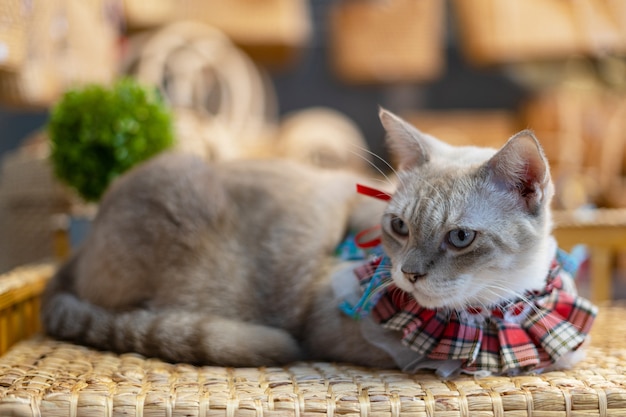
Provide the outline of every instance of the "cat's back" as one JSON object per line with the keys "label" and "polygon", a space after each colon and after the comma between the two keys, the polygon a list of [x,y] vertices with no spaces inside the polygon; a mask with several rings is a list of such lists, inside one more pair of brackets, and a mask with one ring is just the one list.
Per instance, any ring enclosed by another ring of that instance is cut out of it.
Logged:
{"label": "cat's back", "polygon": [[237,161],[216,166],[216,172],[229,200],[233,202],[232,211],[238,241],[257,262],[274,265],[277,269],[271,273],[278,274],[283,269],[300,268],[309,261],[318,262],[320,257],[332,253],[345,234],[356,196],[356,185],[360,177],[353,172],[319,169],[288,160],[261,160],[257,161]]}
{"label": "cat's back", "polygon": [[[230,276],[230,287],[236,287],[236,282],[249,280],[250,271],[262,272],[267,276],[292,275],[304,264],[303,259],[317,259],[336,245],[344,231],[356,179],[352,174],[322,171],[285,160],[247,161],[209,164],[194,156],[178,154],[163,154],[138,167],[115,181],[103,199],[91,233],[80,252],[77,264],[77,291],[80,296],[100,305],[117,308],[163,297],[173,302],[171,293],[182,299],[197,292],[194,283],[206,274]],[[219,291],[223,289],[203,284],[202,291]]]}
{"label": "cat's back", "polygon": [[356,197],[355,186],[360,177],[354,173],[345,171],[319,169],[292,161],[276,159],[272,160],[237,161],[215,165],[216,173],[224,187],[230,200],[236,202],[234,209],[250,220],[250,226],[255,225],[259,226],[277,221],[295,230],[308,227],[322,228],[329,224],[333,229],[344,222],[347,215],[348,202]]}

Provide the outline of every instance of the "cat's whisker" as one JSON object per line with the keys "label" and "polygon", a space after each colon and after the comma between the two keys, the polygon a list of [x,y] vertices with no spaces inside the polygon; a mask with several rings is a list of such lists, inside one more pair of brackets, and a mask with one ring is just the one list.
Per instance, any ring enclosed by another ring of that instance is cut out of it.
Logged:
{"label": "cat's whisker", "polygon": [[543,314],[541,310],[537,307],[535,305],[529,298],[524,295],[525,296],[520,296],[520,299],[533,310],[536,314],[540,316],[539,322],[543,325],[545,330],[550,334],[552,333],[551,327],[547,321],[545,314]]}
{"label": "cat's whisker", "polygon": [[544,327],[544,328],[549,334],[552,332],[551,327],[547,321],[544,314],[541,311],[525,294],[500,286],[494,283],[493,282],[490,286],[484,289],[485,290],[489,291],[495,295],[498,294],[492,289],[494,288],[502,290],[507,294],[511,295],[511,300],[518,300],[529,306],[534,313],[540,316],[539,321]]}
{"label": "cat's whisker", "polygon": [[[401,293],[403,294],[408,293],[396,286],[395,286],[389,290],[389,296],[392,296],[397,293]],[[409,303],[411,303],[412,298],[411,296],[406,303],[398,306],[399,308],[403,309],[407,307]],[[391,286],[394,283],[392,279],[390,279],[386,286],[387,287]]]}
{"label": "cat's whisker", "polygon": [[[389,271],[393,270],[393,265],[390,263],[383,263],[378,265],[380,266],[376,267],[382,270],[384,269],[385,270]],[[376,257],[378,256],[373,256]]]}
{"label": "cat's whisker", "polygon": [[[397,175],[398,173],[392,165],[385,159],[379,155],[372,151],[366,147],[361,146],[357,145],[351,145],[353,149],[357,149],[357,150],[370,155],[379,160],[390,169],[393,174]],[[357,151],[350,149],[349,151],[356,154],[358,156],[365,159],[365,157],[361,154],[358,154]],[[366,159],[370,164],[374,163],[370,160]]]}
{"label": "cat's whisker", "polygon": [[385,290],[390,286],[393,284],[393,280],[389,277],[385,276],[385,277],[377,287],[373,289],[372,294],[373,295],[374,295]]}
{"label": "cat's whisker", "polygon": [[[391,184],[391,182],[388,178],[372,177],[370,177],[366,178],[370,181],[377,183],[380,183],[386,186],[387,185]],[[393,184],[392,185],[395,189],[395,185]]]}
{"label": "cat's whisker", "polygon": [[[429,182],[425,180],[421,180],[419,185],[423,185],[429,187],[436,195],[440,192],[438,188]],[[428,197],[431,198],[432,200],[432,197]],[[402,177],[402,175],[399,176]]]}
{"label": "cat's whisker", "polygon": [[[528,298],[524,294],[510,288],[503,286],[499,285],[496,283],[491,283],[486,287],[482,290],[488,291],[493,294],[495,298],[499,300],[505,298],[509,300],[520,300],[527,303],[529,302]],[[498,292],[494,290],[500,290]]]}
{"label": "cat's whisker", "polygon": [[390,186],[395,186],[395,184],[387,174],[371,160],[363,155],[363,152],[373,156],[383,162],[386,166],[390,168],[395,177],[397,177],[397,173],[395,169],[386,160],[375,153],[366,148],[355,145],[353,146],[358,150],[353,150],[349,149],[349,152],[358,157],[362,159],[366,162],[379,173],[387,182]]}

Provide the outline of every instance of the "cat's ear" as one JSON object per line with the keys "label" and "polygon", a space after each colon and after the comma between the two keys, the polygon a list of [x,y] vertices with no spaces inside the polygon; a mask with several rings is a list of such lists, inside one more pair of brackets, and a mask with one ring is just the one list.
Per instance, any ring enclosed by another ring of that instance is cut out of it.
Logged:
{"label": "cat's ear", "polygon": [[525,130],[513,136],[487,163],[491,179],[497,186],[502,187],[515,194],[531,213],[536,212],[544,203],[548,203],[552,196],[553,192],[548,162],[538,141],[530,130]]}
{"label": "cat's ear", "polygon": [[387,146],[391,156],[398,168],[401,170],[412,168],[426,163],[430,158],[430,150],[427,136],[410,124],[389,111],[381,107],[379,110],[379,117],[387,135]]}

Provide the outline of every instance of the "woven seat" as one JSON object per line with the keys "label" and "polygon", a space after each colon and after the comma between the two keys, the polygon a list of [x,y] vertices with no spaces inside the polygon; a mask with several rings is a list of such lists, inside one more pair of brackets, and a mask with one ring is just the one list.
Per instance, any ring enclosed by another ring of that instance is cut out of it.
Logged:
{"label": "woven seat", "polygon": [[[257,368],[196,367],[185,364],[172,364],[134,354],[117,355],[57,341],[36,335],[19,342],[0,358],[0,416],[255,416],[407,416],[413,417],[492,416],[510,417],[533,416],[557,417],[566,416],[626,416],[626,305],[603,305],[594,328],[586,360],[569,371],[510,377],[476,378],[465,376],[452,380],[444,380],[429,372],[406,374],[396,370],[368,369],[349,365],[318,362],[295,363],[285,367]],[[21,272],[33,286],[33,272],[26,269]],[[50,268],[37,270],[39,274],[49,274]]]}

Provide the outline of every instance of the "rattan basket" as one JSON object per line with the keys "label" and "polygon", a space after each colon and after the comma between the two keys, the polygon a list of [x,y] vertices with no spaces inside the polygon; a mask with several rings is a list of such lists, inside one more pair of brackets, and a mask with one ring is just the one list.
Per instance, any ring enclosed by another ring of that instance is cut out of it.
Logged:
{"label": "rattan basket", "polygon": [[5,61],[0,62],[0,102],[6,105],[21,108],[47,108],[57,100],[66,89],[89,83],[108,83],[115,77],[117,68],[118,45],[117,41],[119,20],[117,0],[96,0],[82,1],[60,0],[28,1],[4,0],[0,6],[0,46],[7,56]]}
{"label": "rattan basket", "polygon": [[[475,378],[467,376],[445,381],[429,371],[411,375],[395,370],[371,369],[324,362],[303,362],[275,368],[243,368],[199,367],[183,364],[171,364],[133,354],[117,355],[35,336],[18,343],[0,358],[0,416],[213,416],[270,417],[294,416],[391,417],[398,416],[423,417],[484,416],[515,417],[530,416],[541,417],[626,416],[626,306],[606,305],[601,308],[586,360],[572,370],[524,376]],[[20,333],[24,337],[36,329],[37,305],[32,296],[38,293],[53,269],[47,265],[20,269],[0,278],[0,304],[3,341],[22,325],[31,329]],[[19,306],[25,302],[35,303],[28,308]]]}
{"label": "rattan basket", "polygon": [[274,88],[264,70],[257,65],[221,31],[212,26],[194,21],[180,21],[163,26],[151,33],[144,33],[131,38],[130,47],[124,65],[124,71],[142,83],[157,86],[175,114],[177,144],[180,150],[197,154],[209,160],[226,160],[254,154],[254,150],[267,147],[266,141],[273,132],[278,116],[278,111]]}
{"label": "rattan basket", "polygon": [[0,355],[6,352],[9,347],[19,341],[31,336],[40,330],[39,319],[39,297],[48,279],[55,269],[50,265],[40,265],[20,268],[0,276]]}

